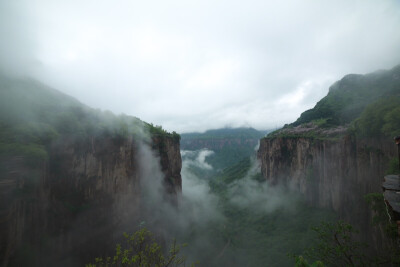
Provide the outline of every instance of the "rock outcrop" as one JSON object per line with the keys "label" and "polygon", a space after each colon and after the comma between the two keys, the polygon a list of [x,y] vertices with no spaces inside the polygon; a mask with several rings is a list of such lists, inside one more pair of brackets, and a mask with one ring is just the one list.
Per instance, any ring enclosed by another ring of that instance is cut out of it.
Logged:
{"label": "rock outcrop", "polygon": [[400,176],[398,175],[388,175],[384,177],[384,182],[382,186],[384,191],[384,199],[387,204],[387,205],[391,210],[393,216],[392,220],[396,222],[399,238],[400,236]]}
{"label": "rock outcrop", "polygon": [[[1,165],[2,177],[0,185],[0,264],[6,266],[10,263],[21,266],[44,266],[48,265],[59,266],[81,265],[110,250],[114,245],[114,240],[119,238],[122,231],[133,229],[132,224],[140,220],[140,204],[143,193],[140,186],[141,179],[147,179],[141,175],[141,167],[139,163],[140,147],[147,145],[131,137],[124,138],[98,137],[79,141],[64,135],[48,149],[49,158],[33,165],[19,157],[2,156]],[[171,194],[173,200],[181,191],[181,162],[179,140],[166,136],[154,136],[149,147],[154,155],[153,160],[160,160],[159,165],[164,175],[165,190]]]}

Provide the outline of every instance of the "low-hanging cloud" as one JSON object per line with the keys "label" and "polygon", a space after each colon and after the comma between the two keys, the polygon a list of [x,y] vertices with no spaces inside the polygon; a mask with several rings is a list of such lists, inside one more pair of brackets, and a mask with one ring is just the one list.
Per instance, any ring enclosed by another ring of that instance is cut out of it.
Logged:
{"label": "low-hanging cloud", "polygon": [[296,196],[289,196],[291,195],[287,188],[279,186],[271,186],[266,182],[261,183],[253,178],[255,175],[260,172],[259,162],[253,158],[251,162],[251,167],[243,178],[231,184],[228,191],[229,193],[229,202],[243,209],[253,210],[253,212],[267,214],[275,211],[275,210],[283,208],[288,210],[292,206],[292,202],[297,200]]}
{"label": "low-hanging cloud", "polygon": [[214,151],[206,149],[203,149],[199,151],[193,151],[183,150],[182,149],[181,154],[184,159],[183,164],[183,169],[185,170],[190,166],[194,166],[204,170],[212,170],[213,166],[206,162],[206,157],[207,157],[214,154]]}

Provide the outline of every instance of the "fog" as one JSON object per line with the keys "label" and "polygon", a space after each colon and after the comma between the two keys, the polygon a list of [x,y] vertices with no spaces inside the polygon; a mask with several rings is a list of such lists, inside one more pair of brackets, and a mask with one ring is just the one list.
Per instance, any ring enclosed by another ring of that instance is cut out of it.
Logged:
{"label": "fog", "polygon": [[[145,226],[163,239],[167,244],[175,238],[180,242],[189,245],[183,251],[188,263],[196,261],[200,261],[200,266],[243,266],[243,264],[257,265],[261,261],[272,266],[286,266],[290,261],[286,254],[302,244],[304,240],[296,245],[288,244],[285,236],[293,230],[292,225],[286,226],[281,230],[276,228],[275,223],[290,219],[296,227],[305,227],[300,230],[296,229],[297,233],[308,233],[309,225],[301,219],[296,218],[299,212],[303,212],[299,205],[301,198],[298,194],[292,192],[286,187],[276,186],[272,187],[266,182],[261,182],[254,180],[254,175],[260,172],[258,160],[253,158],[248,172],[238,180],[229,184],[226,191],[222,192],[215,191],[211,188],[207,176],[198,175],[199,170],[210,171],[212,165],[205,162],[207,156],[213,154],[211,150],[182,151],[183,164],[182,169],[182,193],[177,206],[171,201],[166,201],[169,197],[160,189],[162,184],[162,176],[156,155],[152,153],[150,149],[143,145],[141,158],[142,180],[142,209],[141,226]],[[265,236],[264,230],[255,230],[258,223],[251,220],[267,220],[271,224],[268,229],[276,231],[270,237],[272,244],[268,247],[254,247],[257,238],[250,235]],[[239,236],[251,234],[240,244],[237,240]],[[257,253],[260,249],[264,249],[262,258]],[[236,219],[232,219],[232,211]],[[235,233],[239,228],[241,232]],[[249,220],[244,224],[243,220]],[[282,239],[280,243],[276,241]]]}
{"label": "fog", "polygon": [[[266,183],[258,182],[255,177],[259,170],[258,161],[244,161],[249,172],[228,181],[217,175],[224,173],[208,159],[216,154],[212,150],[182,151],[182,194],[167,194],[166,178],[161,170],[159,150],[165,149],[165,143],[155,144],[150,132],[155,129],[133,117],[115,115],[81,106],[73,100],[57,92],[27,80],[2,79],[3,87],[1,102],[3,130],[2,134],[3,146],[2,179],[16,180],[26,192],[21,198],[15,197],[13,184],[8,188],[11,194],[4,194],[5,203],[13,203],[17,207],[10,217],[15,219],[28,200],[37,199],[21,216],[22,220],[34,213],[33,221],[24,225],[8,223],[3,233],[5,242],[17,251],[4,254],[4,266],[9,260],[11,264],[44,266],[54,262],[58,266],[74,266],[89,262],[100,256],[111,256],[117,242],[123,242],[123,232],[132,233],[144,226],[153,232],[162,246],[167,247],[175,237],[179,243],[189,244],[182,252],[188,258],[188,262],[199,260],[202,266],[259,266],[260,262],[278,266],[288,265],[287,252],[299,251],[299,242],[292,244],[288,236],[294,233],[305,243],[309,241],[308,225],[301,220],[292,220],[303,216],[312,217],[296,195],[278,186],[274,190]],[[167,133],[155,133],[155,138],[170,138]],[[24,157],[36,160],[34,165],[23,162]],[[18,240],[7,232],[20,235],[28,240]],[[25,93],[31,88],[36,88],[34,96]],[[7,205],[5,214],[11,209]],[[35,240],[30,240],[32,234]],[[23,170],[19,176],[19,169]]]}
{"label": "fog", "polygon": [[400,4],[397,0],[381,1],[333,1],[329,2],[303,1],[195,1],[99,1],[75,1],[27,0],[7,1],[0,1],[0,70],[9,74],[30,76],[73,96],[92,107],[135,116],[163,127],[170,131],[185,132],[199,131],[226,126],[250,126],[260,129],[271,129],[295,120],[301,112],[311,107],[327,93],[329,85],[349,73],[364,73],[384,68],[388,69],[400,63]]}

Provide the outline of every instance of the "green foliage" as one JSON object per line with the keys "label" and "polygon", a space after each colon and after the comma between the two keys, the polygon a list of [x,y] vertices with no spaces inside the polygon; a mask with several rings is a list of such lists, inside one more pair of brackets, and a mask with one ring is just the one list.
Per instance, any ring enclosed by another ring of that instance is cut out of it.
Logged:
{"label": "green foliage", "polygon": [[[126,243],[124,247],[119,244],[116,245],[115,254],[111,257],[100,257],[95,259],[95,263],[86,264],[87,267],[118,266],[129,266],[148,267],[185,266],[185,257],[179,256],[182,245],[178,245],[175,240],[166,252],[159,243],[156,242],[153,234],[145,228],[143,228],[130,235],[124,232],[124,236]],[[195,264],[190,265],[194,266]]]}
{"label": "green foliage", "polygon": [[296,256],[295,259],[295,267],[322,267],[326,266],[320,261],[317,261],[311,264],[310,264],[301,256]]}
{"label": "green foliage", "polygon": [[216,171],[220,171],[224,169],[246,160],[251,156],[255,154],[254,148],[248,147],[237,147],[233,146],[228,146],[214,152],[215,153],[207,157],[206,161],[213,166]]}
{"label": "green foliage", "polygon": [[366,200],[370,207],[374,212],[373,220],[373,224],[382,228],[388,237],[395,241],[398,239],[397,224],[389,219],[394,216],[393,215],[386,205],[383,194],[381,193],[371,193],[364,196],[365,201]]}
{"label": "green foliage", "polygon": [[[392,78],[400,73],[400,67],[398,66],[391,70],[375,72],[365,75],[356,75],[352,74],[346,76],[341,80],[332,85],[327,96],[322,99],[316,104],[314,108],[306,111],[301,114],[300,118],[290,125],[296,126],[316,120],[325,119],[325,126],[331,126],[347,124],[358,118],[365,108],[370,104],[382,97],[399,96],[400,90],[400,81]],[[390,125],[398,119],[399,113],[394,111],[387,119]],[[398,130],[390,127],[384,131]]]}
{"label": "green foliage", "polygon": [[39,164],[45,160],[48,156],[47,152],[43,146],[36,144],[30,144],[8,143],[0,143],[0,156],[12,157],[17,156],[22,157],[24,160],[26,165],[31,167],[35,167],[35,165]]}
{"label": "green foliage", "polygon": [[321,119],[312,120],[311,122],[315,125],[319,127],[328,127],[331,125],[329,124],[330,118],[319,118]]}
{"label": "green foliage", "polygon": [[339,221],[335,223],[330,223],[322,222],[319,227],[314,227],[313,229],[317,234],[318,241],[317,245],[308,249],[305,253],[306,258],[317,260],[320,260],[328,266],[369,266],[372,261],[366,257],[366,256],[363,252],[367,245],[361,242],[355,241],[354,236],[357,231],[349,224],[342,221]]}
{"label": "green foliage", "polygon": [[300,254],[308,245],[313,243],[315,233],[310,229],[310,225],[316,225],[323,219],[335,219],[335,214],[329,210],[309,207],[299,194],[276,188],[279,193],[275,195],[273,190],[269,191],[268,186],[261,174],[255,167],[252,160],[247,157],[213,175],[199,177],[207,179],[211,194],[207,195],[213,198],[218,204],[212,207],[219,216],[212,218],[206,223],[193,222],[188,230],[180,233],[177,237],[180,242],[191,243],[186,255],[196,255],[201,261],[201,266],[291,266],[291,259],[287,258],[287,252]]}
{"label": "green foliage", "polygon": [[181,136],[177,133],[174,131],[171,133],[168,132],[161,127],[163,126],[157,126],[159,125],[154,126],[151,122],[150,124],[145,123],[145,126],[149,133],[153,136],[170,137],[174,139],[172,140],[179,141],[181,138]]}
{"label": "green foliage", "polygon": [[226,168],[231,166],[243,160],[245,160],[249,157],[254,156],[255,152],[254,148],[260,138],[265,134],[252,128],[224,128],[222,129],[209,130],[204,133],[188,133],[182,134],[181,149],[186,150],[196,150],[203,149],[206,147],[210,149],[215,153],[206,157],[206,162],[214,167],[214,172],[219,172]]}
{"label": "green foliage", "polygon": [[385,171],[385,175],[396,174],[400,174],[399,164],[399,160],[398,157],[393,157],[395,158],[390,159],[387,170]]}
{"label": "green foliage", "polygon": [[208,130],[203,133],[186,133],[182,135],[184,140],[203,139],[229,139],[233,138],[238,139],[258,139],[260,138],[265,134],[253,128],[220,128],[222,129],[218,129]]}
{"label": "green foliage", "polygon": [[216,174],[210,181],[210,187],[212,191],[213,192],[218,193],[222,193],[232,182],[237,181],[243,179],[249,170],[251,166],[251,159],[249,158],[244,158],[244,159],[233,165],[224,169],[221,173]]}
{"label": "green foliage", "polygon": [[179,134],[174,131],[172,133],[172,138],[177,141],[180,141],[181,137]]}
{"label": "green foliage", "polygon": [[[382,133],[387,136],[392,137],[398,136],[400,132],[400,106],[397,106],[397,108],[395,108],[390,111],[386,112],[383,119],[384,123],[381,130]],[[395,99],[399,99],[400,97],[398,98]],[[400,103],[400,101],[397,102]]]}
{"label": "green foliage", "polygon": [[361,114],[359,119],[355,121],[355,126],[356,132],[359,136],[364,137],[376,137],[383,136],[388,138],[390,137],[392,138],[400,133],[400,97],[392,97],[388,98],[382,98],[366,107],[366,108]]}
{"label": "green foliage", "polygon": [[90,137],[107,137],[116,139],[125,138],[132,136],[142,138],[148,133],[170,137],[179,140],[179,135],[175,132],[171,134],[162,129],[161,126],[153,126],[143,122],[137,118],[122,114],[117,116],[109,111],[94,110],[80,103],[73,98],[30,79],[11,79],[0,75],[0,155],[21,156],[33,164],[47,157],[47,151],[52,142],[61,137],[67,137],[79,141],[86,140]]}
{"label": "green foliage", "polygon": [[[260,172],[250,173],[250,177],[245,178],[251,168],[251,160],[247,158],[234,165],[227,168],[212,178],[209,182],[211,192],[218,196],[219,202],[218,208],[225,217],[222,227],[220,222],[211,223],[204,229],[193,229],[192,235],[186,242],[194,239],[207,237],[211,244],[207,245],[208,250],[196,251],[200,258],[210,258],[210,255],[219,254],[222,247],[226,247],[222,256],[211,262],[202,262],[207,266],[290,266],[290,259],[286,257],[286,252],[299,253],[313,242],[315,235],[309,226],[318,224],[322,219],[334,218],[333,212],[321,209],[311,208],[302,200],[300,196],[294,193],[282,197],[286,202],[291,203],[289,207],[285,205],[264,211],[263,207],[270,205],[277,199],[268,199],[261,197],[269,192],[264,191],[267,185],[260,177]],[[254,191],[248,193],[247,197],[255,201],[249,205],[239,205],[231,200],[250,182],[254,184]],[[244,183],[238,186],[237,183]]]}
{"label": "green foliage", "polygon": [[[358,231],[351,225],[342,221],[338,221],[335,223],[322,222],[319,227],[312,228],[317,234],[317,244],[308,248],[304,253],[305,258],[301,256],[295,256],[296,266],[310,266],[305,259],[319,260],[328,266],[391,266],[400,264],[400,251],[396,242],[394,241],[391,247],[387,249],[382,253],[377,256],[367,255],[363,252],[367,251],[368,246],[366,243],[357,241],[357,236]],[[388,222],[388,216],[384,214],[383,199],[382,194],[374,193],[366,196],[365,199],[371,204],[372,208],[376,214],[375,220],[375,224],[379,224],[383,221]],[[393,239],[398,239],[398,236],[391,233]],[[393,225],[390,221],[389,225]]]}
{"label": "green foliage", "polygon": [[162,126],[157,125],[155,126],[152,124],[148,124],[147,127],[148,125],[149,132],[153,135],[163,135],[167,133],[162,127]]}

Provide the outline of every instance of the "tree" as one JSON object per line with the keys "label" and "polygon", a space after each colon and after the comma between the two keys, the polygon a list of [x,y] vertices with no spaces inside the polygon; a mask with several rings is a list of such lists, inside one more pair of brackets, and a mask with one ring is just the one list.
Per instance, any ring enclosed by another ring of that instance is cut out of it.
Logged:
{"label": "tree", "polygon": [[[386,253],[375,256],[367,255],[364,253],[368,247],[366,243],[356,241],[355,235],[357,232],[351,225],[342,221],[338,221],[335,223],[330,223],[322,222],[320,226],[312,228],[316,231],[318,240],[317,244],[305,251],[304,258],[301,256],[295,256],[296,267],[323,266],[391,266],[400,264],[400,258],[399,249],[395,247]],[[307,263],[306,258],[317,261],[311,265]]]}
{"label": "tree", "polygon": [[310,264],[301,256],[296,256],[295,259],[295,267],[325,267],[325,266],[321,261],[317,261],[311,264]]}
{"label": "tree", "polygon": [[354,240],[355,229],[349,224],[342,221],[339,221],[335,223],[330,223],[322,222],[320,226],[312,228],[317,233],[318,241],[317,245],[307,250],[304,257],[313,259],[320,260],[325,264],[329,266],[368,266],[368,262],[365,255],[362,251],[366,248],[366,244]]}
{"label": "tree", "polygon": [[[165,251],[156,241],[153,234],[145,228],[143,228],[130,235],[124,232],[124,236],[126,240],[126,245],[123,249],[120,244],[116,244],[115,255],[112,257],[100,257],[95,259],[95,263],[87,264],[86,267],[106,267],[110,266],[139,267],[146,267],[153,266],[157,267],[178,266],[185,266],[185,257],[179,255],[181,249],[184,245],[176,244],[176,241],[173,242],[168,251]],[[195,267],[195,264],[190,265]]]}

